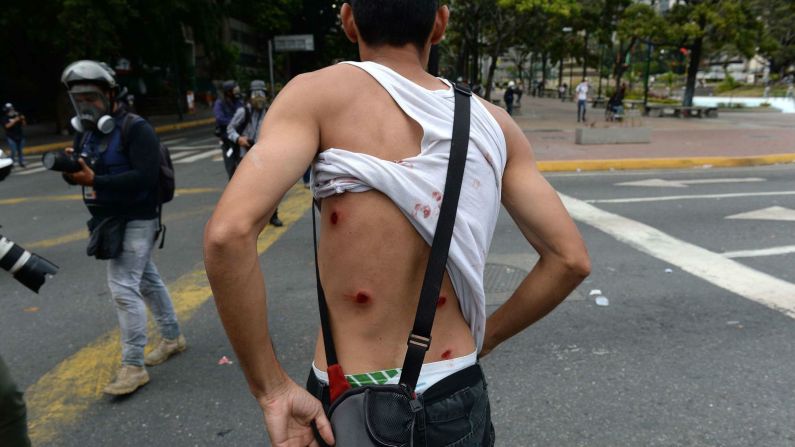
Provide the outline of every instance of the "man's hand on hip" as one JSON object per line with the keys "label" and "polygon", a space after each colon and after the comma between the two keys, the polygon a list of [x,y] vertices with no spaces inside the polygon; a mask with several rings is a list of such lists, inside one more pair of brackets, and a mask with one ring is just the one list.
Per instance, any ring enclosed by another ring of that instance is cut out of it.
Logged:
{"label": "man's hand on hip", "polygon": [[304,389],[291,380],[287,380],[283,388],[274,391],[267,397],[261,398],[259,402],[263,410],[265,422],[272,444],[276,447],[315,447],[319,446],[314,437],[312,422],[314,422],[323,440],[329,445],[334,445],[334,437],[330,423],[324,412],[321,402]]}

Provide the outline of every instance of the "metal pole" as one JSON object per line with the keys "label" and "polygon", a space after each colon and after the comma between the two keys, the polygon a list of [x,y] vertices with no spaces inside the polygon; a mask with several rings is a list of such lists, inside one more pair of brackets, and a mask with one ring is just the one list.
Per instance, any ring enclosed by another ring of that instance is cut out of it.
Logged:
{"label": "metal pole", "polygon": [[268,42],[268,46],[269,68],[270,79],[271,91],[271,100],[272,102],[276,95],[275,88],[274,78],[273,59],[273,53],[272,49],[273,45],[272,43],[273,41],[271,38]]}
{"label": "metal pole", "polygon": [[651,43],[647,43],[647,55],[645,75],[644,84],[644,100],[643,102],[644,106],[644,110],[648,103],[649,84],[650,70],[650,65],[652,54],[653,46]]}

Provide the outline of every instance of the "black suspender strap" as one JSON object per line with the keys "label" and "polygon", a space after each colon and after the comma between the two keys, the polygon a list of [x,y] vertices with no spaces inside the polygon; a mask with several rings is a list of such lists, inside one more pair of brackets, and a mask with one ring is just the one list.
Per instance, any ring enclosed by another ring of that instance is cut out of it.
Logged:
{"label": "black suspender strap", "polygon": [[[328,308],[324,292],[319,275],[319,270],[317,248],[317,227],[315,213],[315,207],[316,203],[313,198],[312,214],[313,224],[313,233],[314,249],[317,291],[319,310],[325,350],[327,365],[333,365],[337,364],[336,352],[332,336]],[[320,210],[318,205],[318,212]]]}
{"label": "black suspender strap", "polygon": [[470,127],[470,112],[471,92],[468,87],[455,85],[455,106],[453,130],[450,154],[443,198],[440,213],[435,232],[412,331],[408,339],[408,347],[401,374],[400,383],[415,389],[426,352],[431,345],[431,332],[449,252],[457,211],[469,143]]}
{"label": "black suspender strap", "polygon": [[[408,348],[402,369],[400,383],[408,386],[411,390],[415,389],[426,352],[430,348],[432,327],[454,228],[469,143],[471,90],[466,86],[454,85],[455,97],[454,121],[450,154],[443,198],[439,217],[431,248],[428,264],[421,291],[413,328],[408,339]],[[327,365],[337,365],[336,353],[332,336],[327,303],[319,275],[317,248],[317,230],[315,211],[313,205],[313,234],[318,301]]]}

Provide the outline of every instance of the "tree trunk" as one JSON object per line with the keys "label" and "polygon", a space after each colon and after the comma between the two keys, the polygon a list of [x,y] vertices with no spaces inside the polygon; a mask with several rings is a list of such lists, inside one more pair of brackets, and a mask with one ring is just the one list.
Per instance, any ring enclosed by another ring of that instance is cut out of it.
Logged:
{"label": "tree trunk", "polygon": [[547,53],[543,53],[542,56],[542,77],[541,81],[544,86],[545,87],[546,87],[547,75],[547,67],[548,57]]}
{"label": "tree trunk", "polygon": [[583,64],[582,71],[582,77],[584,80],[587,76],[588,58],[588,48],[589,34],[586,30],[584,40]]}
{"label": "tree trunk", "polygon": [[484,98],[489,101],[491,101],[492,84],[495,71],[496,71],[498,56],[500,52],[497,45],[497,50],[491,53],[491,58],[487,78],[486,89]]}
{"label": "tree trunk", "polygon": [[630,54],[636,42],[636,38],[632,38],[625,51],[622,43],[619,44],[619,48],[618,59],[615,66],[615,91],[620,90],[622,78],[626,71],[628,67],[628,65],[625,66],[626,58],[628,54]]}
{"label": "tree trunk", "polygon": [[695,40],[690,52],[690,61],[688,66],[687,75],[686,87],[683,99],[682,105],[687,107],[692,106],[696,83],[697,78],[697,74],[699,70],[703,47],[703,37],[700,37]]}

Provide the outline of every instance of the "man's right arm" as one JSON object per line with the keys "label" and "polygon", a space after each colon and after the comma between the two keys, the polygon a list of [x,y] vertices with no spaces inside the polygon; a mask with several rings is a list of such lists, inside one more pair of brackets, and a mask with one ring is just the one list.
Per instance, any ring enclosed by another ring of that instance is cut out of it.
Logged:
{"label": "man's right arm", "polygon": [[573,291],[590,272],[590,263],[586,247],[579,232],[555,191],[544,178],[537,168],[530,144],[519,127],[500,109],[490,107],[503,128],[508,149],[508,160],[503,177],[502,202],[525,237],[540,255],[540,259],[510,298],[488,318],[484,343],[481,355],[485,355],[501,343],[523,330],[549,313]]}
{"label": "man's right arm", "polygon": [[269,434],[274,445],[309,445],[313,437],[310,422],[315,422],[321,434],[328,443],[334,443],[330,426],[319,401],[287,377],[276,357],[268,330],[266,289],[257,251],[257,239],[283,196],[302,175],[315,156],[319,145],[319,127],[313,98],[303,93],[317,89],[302,75],[290,82],[280,93],[263,122],[256,144],[244,159],[223,194],[205,230],[204,247],[205,266],[222,322],[243,369],[251,391],[263,410]]}
{"label": "man's right arm", "polygon": [[238,140],[241,135],[237,131],[237,127],[241,124],[244,119],[245,115],[245,111],[244,107],[241,107],[236,110],[234,115],[230,121],[226,128],[227,138],[234,143],[239,144]]}

